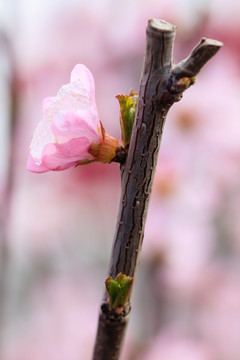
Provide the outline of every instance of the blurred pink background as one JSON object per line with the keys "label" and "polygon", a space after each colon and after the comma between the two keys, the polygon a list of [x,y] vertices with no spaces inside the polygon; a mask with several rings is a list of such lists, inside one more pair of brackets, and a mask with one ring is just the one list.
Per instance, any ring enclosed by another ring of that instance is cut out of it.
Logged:
{"label": "blurred pink background", "polygon": [[174,105],[167,118],[146,228],[140,265],[135,285],[131,319],[121,360],[240,360],[240,127],[239,123],[240,105],[240,21],[240,5],[234,0],[192,0],[123,0],[119,3],[108,0],[64,0],[58,1],[0,0],[0,195],[0,344],[1,360],[90,360],[94,342],[99,307],[102,297],[116,220],[120,190],[119,168],[117,164],[93,164],[57,173],[33,174],[26,171],[26,160],[33,130],[41,118],[41,105],[43,97],[54,96],[62,85],[69,82],[70,73],[75,63],[83,63],[92,71],[96,85],[96,100],[100,117],[107,132],[119,139],[118,105],[115,95],[138,89],[145,47],[145,31],[149,17],[162,18],[178,26],[174,55],[175,63],[186,57],[202,36],[224,41],[224,47],[206,66],[197,78],[196,84],[185,93],[181,102]]}

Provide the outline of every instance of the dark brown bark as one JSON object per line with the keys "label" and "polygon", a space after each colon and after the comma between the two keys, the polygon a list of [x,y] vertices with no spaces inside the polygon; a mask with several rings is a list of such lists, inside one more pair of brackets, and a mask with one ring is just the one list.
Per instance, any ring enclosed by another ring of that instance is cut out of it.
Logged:
{"label": "dark brown bark", "polygon": [[109,310],[108,305],[104,302],[101,307],[99,316],[98,331],[99,336],[96,340],[93,359],[102,360],[110,360],[119,359],[121,351],[123,341],[127,327],[129,319],[129,310],[125,311],[121,314],[114,314]]}
{"label": "dark brown bark", "polygon": [[[151,19],[148,24],[147,33],[146,51],[139,91],[139,98],[133,130],[126,163],[122,167],[122,186],[119,213],[108,275],[114,278],[121,272],[131,277],[135,276],[144,233],[144,229],[147,212],[162,134],[167,112],[173,103],[180,100],[183,91],[187,88],[175,86],[182,77],[194,77],[205,63],[218,51],[222,44],[216,41],[204,39],[193,51],[188,58],[173,69],[172,53],[176,27],[162,20]],[[120,353],[129,316],[124,313],[114,317],[107,304],[107,295],[105,294],[104,301],[100,313],[98,329],[93,360],[119,360]],[[130,297],[127,306],[130,310]]]}
{"label": "dark brown bark", "polygon": [[164,123],[167,112],[171,104],[178,99],[179,95],[169,96],[166,90],[172,65],[172,52],[175,33],[175,27],[164,22],[161,23],[162,32],[150,22],[147,31],[147,45],[139,94],[139,98],[136,117],[126,163],[123,167],[122,172],[122,188],[117,226],[111,260],[109,275],[115,278],[119,272],[134,277],[138,256],[141,246],[146,215],[156,165],[159,146]]}

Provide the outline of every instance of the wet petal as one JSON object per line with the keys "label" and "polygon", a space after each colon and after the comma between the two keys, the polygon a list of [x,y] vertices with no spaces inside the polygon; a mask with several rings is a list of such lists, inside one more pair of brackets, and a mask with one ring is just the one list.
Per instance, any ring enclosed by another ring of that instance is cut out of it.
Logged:
{"label": "wet petal", "polygon": [[43,166],[44,166],[50,170],[61,171],[76,165],[77,161],[90,160],[94,158],[88,153],[88,151],[90,144],[89,140],[85,136],[80,138],[72,139],[69,141],[62,144],[49,144],[44,147],[42,157],[42,162]]}

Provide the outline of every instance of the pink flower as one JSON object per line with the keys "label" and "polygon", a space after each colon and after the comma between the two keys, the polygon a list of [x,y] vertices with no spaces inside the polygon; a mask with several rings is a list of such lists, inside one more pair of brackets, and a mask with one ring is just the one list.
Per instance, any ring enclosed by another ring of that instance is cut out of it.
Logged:
{"label": "pink flower", "polygon": [[91,73],[84,65],[78,64],[74,68],[71,74],[70,83],[61,87],[56,97],[49,97],[44,99],[43,104],[43,119],[38,125],[34,132],[30,147],[30,152],[27,164],[28,171],[40,173],[52,170],[57,171],[64,170],[73,166],[94,161],[109,162],[115,157],[117,149],[119,145],[117,140],[106,134],[99,119],[95,101],[95,86],[93,77]]}

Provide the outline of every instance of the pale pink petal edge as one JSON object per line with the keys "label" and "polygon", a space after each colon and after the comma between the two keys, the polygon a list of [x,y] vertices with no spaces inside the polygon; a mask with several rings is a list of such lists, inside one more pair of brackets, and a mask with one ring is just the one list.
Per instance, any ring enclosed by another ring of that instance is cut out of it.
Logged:
{"label": "pale pink petal edge", "polygon": [[[65,114],[60,114],[59,116],[55,116],[53,120],[51,125],[52,133],[56,136],[63,136],[71,138],[77,138],[84,137],[88,138],[90,142],[100,142],[101,138],[96,126],[90,121],[92,118],[88,112],[79,114],[79,113],[69,112]],[[100,123],[99,126],[100,128]]]}
{"label": "pale pink petal edge", "polygon": [[55,97],[47,97],[43,99],[42,104],[42,109],[44,113],[47,109],[48,109],[50,104],[55,100]]}
{"label": "pale pink petal edge", "polygon": [[76,64],[73,69],[71,73],[70,80],[71,83],[81,80],[86,86],[87,88],[90,84],[90,97],[92,105],[94,105],[94,107],[96,107],[95,100],[95,82],[93,76],[91,72],[85,65],[81,64]]}
{"label": "pale pink petal edge", "polygon": [[43,173],[48,171],[50,170],[43,165],[42,164],[38,165],[37,162],[39,162],[39,159],[34,159],[31,154],[29,154],[27,162],[27,170],[34,173]]}
{"label": "pale pink petal edge", "polygon": [[42,154],[42,164],[50,170],[55,171],[61,171],[69,168],[76,165],[78,161],[91,160],[93,159],[92,155],[88,151],[90,144],[89,140],[84,137],[80,137],[82,138],[78,138],[72,139],[66,143],[58,144],[47,144],[44,148]]}

